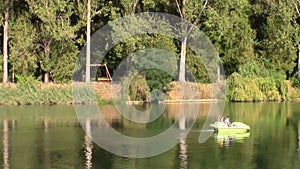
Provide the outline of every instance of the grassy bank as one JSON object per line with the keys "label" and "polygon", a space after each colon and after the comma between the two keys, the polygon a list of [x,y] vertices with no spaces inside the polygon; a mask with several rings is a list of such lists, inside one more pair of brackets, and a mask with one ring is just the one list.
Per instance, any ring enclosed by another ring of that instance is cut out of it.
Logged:
{"label": "grassy bank", "polygon": [[71,104],[73,99],[72,98],[72,89],[70,85],[36,85],[20,84],[16,85],[14,84],[11,84],[7,85],[1,85],[0,90],[0,104],[5,105],[19,105],[40,104]]}
{"label": "grassy bank", "polygon": [[[0,105],[41,105],[64,104],[74,104],[73,100],[72,85],[70,84],[34,84],[36,85],[28,84],[11,84],[0,84]],[[278,88],[272,87],[273,90],[267,90],[263,92],[255,90],[249,81],[244,83],[235,83],[239,88],[236,87],[231,89],[231,91],[227,91],[227,99],[230,101],[267,101],[290,100],[300,100],[300,89],[298,88],[288,87],[288,94],[284,95],[286,99],[282,99],[281,95],[279,93]],[[212,99],[212,93],[218,93],[216,92],[212,92],[212,85],[208,84],[204,84],[190,83],[180,84],[172,82],[171,86],[171,90],[166,93],[165,99],[170,100],[194,100],[192,99],[207,100]],[[94,84],[93,88],[76,88],[76,92],[75,99],[78,103],[97,102],[99,104],[106,104],[111,103],[111,88],[110,84],[106,83],[107,84]],[[244,100],[234,100],[228,97],[234,93],[231,92],[236,92],[238,89],[245,94],[235,95],[239,98],[244,97]],[[250,96],[254,96],[256,97],[255,93],[260,93],[259,96],[261,96],[259,100],[255,100]],[[249,88],[244,88],[248,90],[241,90],[243,85],[250,85]],[[278,96],[277,99],[274,99],[274,93]],[[227,89],[230,84],[229,82],[227,85]],[[97,94],[95,96],[94,88]],[[220,85],[220,90],[222,87]]]}
{"label": "grassy bank", "polygon": [[[47,84],[37,83],[33,83],[21,83],[16,84],[12,83],[6,84],[0,84],[0,105],[41,105],[64,104],[74,104],[74,99],[78,103],[86,103],[95,102],[95,99],[98,104],[107,104],[112,102],[112,95],[111,91],[112,87],[109,83],[103,83],[101,84],[97,83],[93,84],[92,88],[85,87],[83,84],[82,87],[77,87],[74,89],[75,95],[73,95],[73,91],[72,84],[55,84],[51,83]],[[212,90],[212,86],[208,84],[187,83],[178,85],[178,83],[172,82],[172,87],[170,91],[166,93],[165,99],[170,100],[179,100],[202,99],[211,99]]]}
{"label": "grassy bank", "polygon": [[300,88],[292,88],[290,94],[290,96],[291,100],[300,101]]}
{"label": "grassy bank", "polygon": [[[51,84],[53,83],[45,84],[15,84],[9,83],[11,84],[0,84],[0,105],[43,105],[64,104],[69,105],[74,103],[73,99],[72,86],[71,84]],[[110,103],[110,100],[102,98],[98,95],[91,97],[95,91],[88,89],[80,89],[80,93],[76,100],[81,103],[95,101],[100,104],[105,104]]]}

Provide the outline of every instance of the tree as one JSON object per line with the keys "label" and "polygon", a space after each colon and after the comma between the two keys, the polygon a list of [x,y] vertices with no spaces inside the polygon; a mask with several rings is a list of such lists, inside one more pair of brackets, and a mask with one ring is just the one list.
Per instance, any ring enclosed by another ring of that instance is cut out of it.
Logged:
{"label": "tree", "polygon": [[277,72],[281,72],[286,74],[288,79],[291,75],[296,65],[295,62],[297,55],[296,54],[299,42],[299,26],[297,22],[297,16],[295,16],[295,6],[292,0],[287,1],[283,1],[269,0],[268,1],[256,0],[253,4],[257,22],[261,22],[258,32],[258,36],[257,38],[259,41],[258,50],[260,57],[265,58],[267,68],[275,69]]}
{"label": "tree", "polygon": [[3,77],[2,79],[3,83],[9,82],[8,81],[8,40],[9,20],[9,16],[12,0],[4,0],[4,7],[3,11],[4,11],[2,27],[3,25]]}
{"label": "tree", "polygon": [[86,26],[87,24],[86,29],[87,29],[86,34],[86,63],[85,82],[90,82],[90,42],[91,30],[90,26],[91,22],[91,0],[87,0],[87,17]]}
{"label": "tree", "polygon": [[[179,0],[175,0],[176,6],[177,6],[177,10],[181,18],[190,22],[194,25],[198,25],[200,21],[201,20],[205,9],[206,9],[208,2],[208,0],[182,0],[180,3]],[[185,76],[186,56],[187,52],[187,43],[189,34],[194,28],[195,27],[192,27],[188,28],[182,28],[186,30],[186,36],[184,36],[181,40],[180,58],[179,69],[179,73],[178,77],[180,82],[184,82],[186,81]]]}
{"label": "tree", "polygon": [[35,72],[38,67],[37,62],[37,58],[35,52],[35,51],[38,46],[34,44],[34,40],[36,39],[36,33],[33,26],[30,22],[28,13],[24,12],[23,14],[19,16],[13,21],[10,33],[10,37],[11,39],[9,44],[10,48],[10,61],[9,61],[13,68],[13,70],[16,74],[26,76],[34,75]]}
{"label": "tree", "polygon": [[[119,42],[117,40],[128,35],[128,32],[134,32],[138,35],[127,37],[125,41],[120,42],[112,49],[105,61],[109,63],[111,68],[114,70],[118,67],[121,62],[126,63],[122,65],[125,71],[122,72],[126,75],[125,73],[140,73],[144,75],[139,77],[147,79],[145,79],[151,90],[157,89],[160,90],[169,82],[176,77],[172,71],[168,72],[161,71],[167,64],[169,69],[173,68],[177,68],[176,59],[177,48],[174,42],[173,38],[163,35],[162,31],[171,32],[170,28],[166,23],[163,19],[150,14],[148,19],[146,16],[147,14],[144,15],[145,18],[132,16],[130,19],[130,24],[125,25],[123,24],[120,25],[116,24],[111,25],[112,29],[112,37],[115,42]],[[159,63],[161,69],[157,70],[153,69],[145,70],[143,72],[139,72],[137,67],[146,69],[152,62]],[[174,58],[170,60],[171,56],[167,56],[158,52],[162,49],[169,52],[174,54]],[[147,29],[154,30],[153,33],[148,32],[148,34],[142,31]],[[161,34],[158,33],[158,29],[152,26],[162,27]],[[136,55],[138,51],[138,53],[142,52],[144,55]],[[153,58],[151,59],[143,59],[144,58]],[[173,63],[171,65],[165,63]],[[149,51],[148,49],[155,49]]]}
{"label": "tree", "polygon": [[[32,20],[34,20],[34,30],[36,33],[34,44],[38,46],[35,52],[40,70],[43,72],[44,80],[45,84],[49,82],[51,70],[55,67],[61,56],[62,52],[69,51],[64,49],[64,47],[69,46],[61,43],[74,42],[75,36],[75,32],[78,26],[71,23],[71,17],[76,7],[73,3],[77,2],[73,0],[26,0],[29,6],[29,10],[32,16]],[[76,57],[75,53],[71,57]]]}
{"label": "tree", "polygon": [[[0,56],[1,54],[0,63],[0,72],[4,71],[2,70],[3,68],[3,51],[2,53],[3,45],[3,40],[2,42],[3,38],[2,33],[3,33],[2,29],[3,29],[2,25],[3,17],[4,13],[2,12],[0,12],[1,27],[0,28],[0,40],[1,38],[0,44],[1,48],[0,46]],[[4,11],[4,6],[3,8],[4,2],[5,1],[1,0],[0,3],[0,11]],[[3,74],[3,72],[1,77],[0,75],[0,79],[2,83]]]}
{"label": "tree", "polygon": [[295,32],[293,35],[294,42],[296,47],[297,47],[298,52],[297,65],[296,72],[300,73],[300,27],[299,29],[300,23],[300,0],[290,0],[293,2],[295,11],[294,13],[295,13],[292,19],[292,24],[294,28]]}
{"label": "tree", "polygon": [[[107,7],[104,7],[105,1],[100,4],[100,1],[97,1],[87,0],[86,7],[86,45],[86,49],[85,53],[86,57],[85,68],[85,82],[90,82],[90,64],[91,60],[90,55],[91,46],[90,42],[91,36],[91,26],[92,18],[100,14],[104,11],[108,9]],[[102,8],[99,10],[98,11],[99,6],[102,6],[103,4],[103,8]],[[109,4],[108,7],[110,6]],[[80,10],[83,11],[85,10]]]}
{"label": "tree", "polygon": [[251,7],[248,0],[216,0],[210,4],[207,10],[206,17],[203,30],[209,36],[211,40],[214,44],[218,51],[224,66],[227,76],[238,70],[238,67],[242,65],[248,61],[255,59],[254,49],[255,43],[255,33],[250,24],[249,19],[251,15]]}

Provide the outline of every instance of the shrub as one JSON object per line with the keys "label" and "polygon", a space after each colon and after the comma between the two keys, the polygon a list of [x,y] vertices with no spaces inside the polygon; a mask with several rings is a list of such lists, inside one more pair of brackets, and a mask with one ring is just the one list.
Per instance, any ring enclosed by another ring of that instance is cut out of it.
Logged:
{"label": "shrub", "polygon": [[237,73],[234,73],[228,78],[227,83],[227,96],[230,101],[259,101],[264,100],[264,96],[259,87],[255,79],[251,78],[245,78],[241,76],[241,75]]}
{"label": "shrub", "polygon": [[268,100],[272,101],[283,100],[289,99],[289,93],[288,95],[290,88],[288,82],[284,80],[280,79],[276,79],[273,77],[268,77],[264,78],[260,77],[244,77],[242,76],[238,73],[233,73],[232,75],[228,77],[227,84],[227,98],[231,101],[257,101]]}
{"label": "shrub", "polygon": [[36,86],[40,84],[40,79],[36,79],[36,78],[32,76],[20,75],[16,75],[17,80],[17,84],[20,86],[29,87],[35,87],[33,86],[38,87]]}
{"label": "shrub", "polygon": [[295,87],[300,88],[300,72],[297,72],[291,79],[292,86]]}
{"label": "shrub", "polygon": [[161,90],[155,89],[151,91],[151,102],[155,102],[164,100],[164,94]]}
{"label": "shrub", "polygon": [[150,89],[146,81],[144,76],[140,74],[139,74],[133,78],[129,86],[129,96],[131,100],[138,101],[149,101],[150,95]]}
{"label": "shrub", "polygon": [[265,77],[269,76],[269,72],[268,69],[266,69],[262,63],[259,63],[255,61],[251,61],[247,62],[247,63],[243,65],[238,68],[238,73],[243,77]]}

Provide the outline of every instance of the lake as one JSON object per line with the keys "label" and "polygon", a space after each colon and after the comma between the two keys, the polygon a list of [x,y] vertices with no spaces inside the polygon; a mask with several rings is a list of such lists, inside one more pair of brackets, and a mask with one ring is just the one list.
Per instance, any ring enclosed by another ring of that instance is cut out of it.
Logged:
{"label": "lake", "polygon": [[[251,126],[250,134],[234,135],[211,135],[205,142],[200,144],[198,140],[201,129],[210,108],[210,103],[197,103],[199,107],[199,112],[191,132],[173,148],[162,154],[153,157],[143,158],[130,158],[117,156],[103,149],[92,141],[89,136],[85,133],[77,119],[73,106],[6,106],[0,107],[1,138],[0,149],[0,163],[3,169],[38,169],[42,168],[65,169],[71,168],[82,169],[165,169],[241,169],[295,169],[300,168],[300,103],[294,102],[273,102],[271,103],[226,103],[224,115],[229,115],[232,121],[241,121]],[[180,109],[181,104],[168,104],[164,113],[158,118],[150,123],[140,124],[132,122],[121,116],[112,105],[101,106],[101,110],[106,120],[111,126],[122,134],[134,137],[147,137],[157,135],[171,126],[178,114],[177,110]],[[146,106],[139,106],[135,108],[143,110],[149,108]],[[91,123],[95,123],[92,119]]]}

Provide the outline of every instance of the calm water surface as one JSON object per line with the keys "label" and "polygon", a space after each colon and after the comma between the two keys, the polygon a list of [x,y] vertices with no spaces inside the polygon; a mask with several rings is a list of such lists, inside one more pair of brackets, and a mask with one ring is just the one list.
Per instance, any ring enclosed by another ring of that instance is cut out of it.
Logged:
{"label": "calm water surface", "polygon": [[[72,106],[8,106],[0,107],[0,126],[1,130],[0,139],[0,166],[5,169],[66,169],[70,168],[81,169],[87,169],[91,168],[100,169],[194,169],[269,169],[300,169],[300,103],[288,102],[290,103],[230,103],[226,104],[224,115],[229,115],[233,121],[241,121],[251,125],[251,132],[247,135],[213,135],[203,144],[198,143],[199,133],[195,130],[200,130],[205,120],[210,107],[210,103],[201,103],[197,119],[191,133],[174,148],[161,155],[149,158],[135,159],[120,157],[112,154],[102,149],[91,141],[85,133],[77,120],[76,114]],[[129,121],[119,115],[113,106],[102,106],[101,109],[106,119],[115,129],[124,134],[136,137],[149,137],[164,131],[173,123],[178,114],[179,104],[171,104],[166,106],[166,111],[156,120],[147,124],[137,124]],[[139,109],[147,109],[147,107],[140,106]]]}

